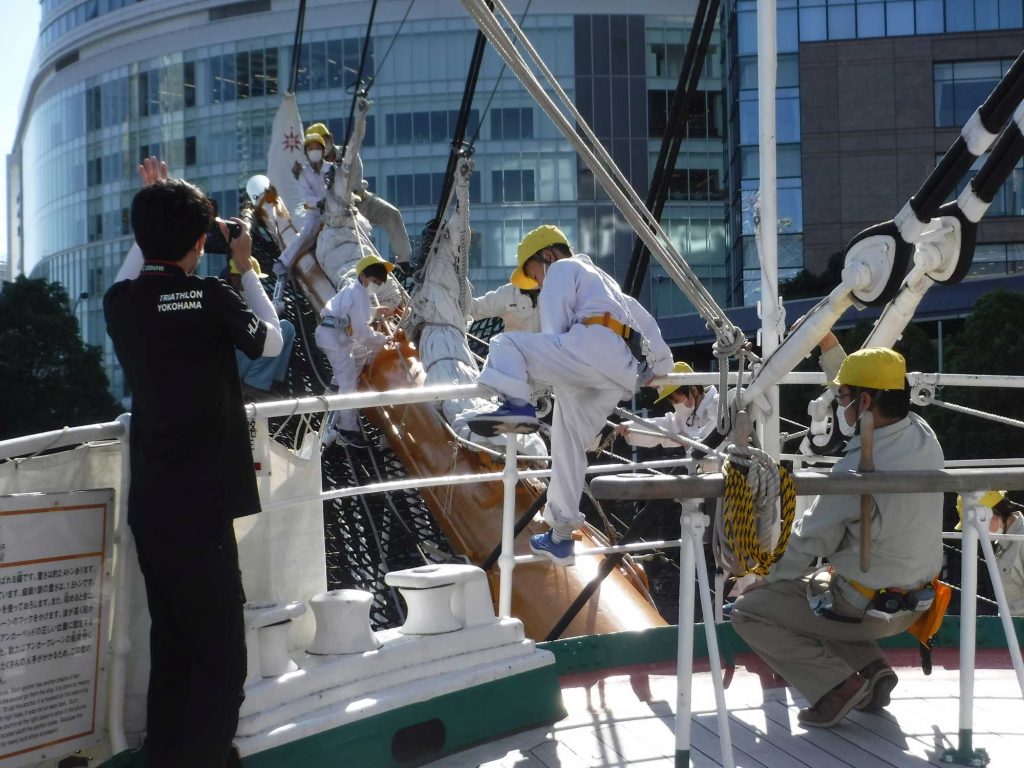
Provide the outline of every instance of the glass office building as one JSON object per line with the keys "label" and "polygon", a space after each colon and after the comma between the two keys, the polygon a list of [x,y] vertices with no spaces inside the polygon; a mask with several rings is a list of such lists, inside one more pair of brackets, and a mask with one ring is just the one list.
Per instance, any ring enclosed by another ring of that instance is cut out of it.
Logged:
{"label": "glass office building", "polygon": [[[344,0],[309,7],[301,47],[292,49],[298,0],[182,3],[172,0],[42,0],[41,31],[14,152],[9,156],[12,271],[61,281],[74,301],[85,341],[102,347],[114,395],[123,396],[123,380],[104,330],[101,300],[131,242],[128,208],[137,185],[136,164],[151,153],[167,160],[173,172],[201,184],[226,215],[236,212],[247,177],[264,171],[271,123],[297,59],[295,90],[303,122],[326,121],[337,137],[343,136],[369,11],[368,3]],[[629,261],[633,236],[560,133],[490,50],[485,55],[468,132],[475,139],[471,276],[478,293],[507,282],[521,233],[543,222],[558,223],[576,246],[621,279]],[[523,25],[542,56],[642,196],[646,193],[697,1],[645,0],[622,16],[620,3],[533,2]],[[372,77],[371,108],[363,157],[370,188],[401,207],[413,242],[435,211],[477,27],[453,0],[420,7],[395,3],[379,7],[364,75]],[[716,32],[701,81],[700,113],[690,121],[689,136],[674,174],[664,220],[678,247],[724,304],[728,298],[725,136],[721,46]],[[654,267],[643,299],[661,316],[693,311],[660,269]],[[527,6],[522,1],[510,7],[519,15]]]}
{"label": "glass office building", "polygon": [[[956,136],[960,128],[1024,47],[1024,2],[1020,0],[778,0],[777,120],[779,209],[779,274],[781,280],[812,264],[811,250],[837,251],[860,226],[892,218]],[[759,270],[754,234],[754,206],[758,184],[757,0],[725,1],[726,85],[730,131],[729,175],[732,288],[738,303],[752,303],[759,295]],[[1024,170],[1019,164],[988,213],[975,255],[974,274],[1009,273],[1024,267]],[[852,163],[860,143],[895,167],[895,149],[916,160],[904,163],[896,179],[868,171],[865,179],[850,171],[821,144],[837,138]],[[822,169],[825,185],[809,190],[809,162],[820,162],[824,153],[833,167]],[[827,210],[822,199],[844,192],[842,212]],[[833,72],[845,65],[861,82],[845,85]],[[833,57],[833,67],[819,66],[824,57]],[[890,110],[888,114],[873,113],[878,103]],[[897,88],[888,105],[889,87],[895,79]],[[870,197],[885,199],[876,209]],[[804,240],[815,229],[814,245]]]}

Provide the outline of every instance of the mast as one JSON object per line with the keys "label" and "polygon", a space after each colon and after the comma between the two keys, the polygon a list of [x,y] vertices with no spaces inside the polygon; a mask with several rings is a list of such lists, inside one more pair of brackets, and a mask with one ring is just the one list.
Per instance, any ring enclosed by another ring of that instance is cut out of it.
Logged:
{"label": "mast", "polygon": [[[777,65],[776,18],[776,0],[758,0],[757,9],[758,40],[757,44],[759,113],[759,185],[757,230],[761,268],[760,316],[762,320],[761,333],[761,355],[764,360],[780,345],[780,325],[785,322],[778,294],[777,251],[778,233],[776,141],[776,71]],[[777,461],[779,457],[779,386],[773,385],[766,394],[771,414],[759,420],[758,431],[761,447]]]}

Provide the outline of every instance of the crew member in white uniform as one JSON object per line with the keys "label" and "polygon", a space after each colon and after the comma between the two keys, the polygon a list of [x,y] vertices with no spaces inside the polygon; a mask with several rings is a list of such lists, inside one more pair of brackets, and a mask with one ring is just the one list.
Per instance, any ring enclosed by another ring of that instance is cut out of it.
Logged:
{"label": "crew member in white uniform", "polygon": [[507,283],[479,298],[474,297],[471,301],[470,314],[474,320],[492,317],[501,317],[505,332],[528,332],[535,333],[541,330],[540,318],[538,309],[539,289],[522,289],[511,283]]}
{"label": "crew member in white uniform", "polygon": [[[669,398],[674,410],[665,416],[646,419],[652,424],[667,433],[678,435],[700,442],[716,428],[719,397],[716,387],[684,386],[677,384],[669,384],[660,388],[655,403]],[[632,431],[645,428],[631,421],[620,423],[614,430],[631,445],[638,447],[679,447],[678,443],[665,436]],[[684,362],[677,362],[673,367],[672,373],[693,373],[692,367]]]}
{"label": "crew member in white uniform", "polygon": [[305,135],[304,148],[308,162],[303,165],[298,178],[298,191],[305,214],[302,228],[298,236],[289,243],[273,266],[274,271],[279,277],[287,274],[294,265],[294,261],[299,255],[315,245],[320,230],[321,214],[320,205],[326,194],[325,174],[331,166],[324,161],[325,141],[322,135],[311,131]]}
{"label": "crew member in white uniform", "polygon": [[[365,365],[387,344],[387,337],[372,328],[370,324],[376,313],[371,306],[370,296],[376,293],[394,266],[371,252],[357,263],[354,276],[347,277],[340,290],[327,304],[321,312],[321,323],[315,331],[315,340],[330,362],[337,391],[342,394],[355,392],[359,376]],[[356,410],[340,410],[324,443],[339,442],[356,447],[366,447],[367,443],[360,432]]]}
{"label": "crew member in white uniform", "polygon": [[[798,712],[798,722],[807,727],[833,727],[854,707],[875,711],[887,705],[898,679],[875,640],[901,633],[911,627],[929,606],[928,594],[942,564],[942,493],[872,494],[871,561],[869,571],[860,570],[860,495],[820,495],[795,523],[784,556],[734,604],[730,619],[739,636],[812,705]],[[874,419],[874,464],[880,471],[941,470],[945,459],[933,429],[918,415],[908,411],[910,403],[904,358],[889,348],[862,349],[843,359],[842,347],[823,344],[822,365],[832,372],[835,360],[843,360],[833,384],[838,386],[839,422],[844,434],[853,435],[862,413],[870,412]],[[860,435],[848,442],[845,455],[832,469],[836,474],[857,470],[860,460]],[[828,559],[829,571],[813,568],[816,558]],[[828,588],[820,597],[813,592],[824,585]]]}
{"label": "crew member in white uniform", "polygon": [[[993,540],[993,549],[1011,616],[1024,616],[1024,540]],[[982,497],[979,502],[993,511],[989,523],[989,532],[995,534],[1024,535],[1024,506],[1010,501],[1004,490],[989,490]],[[963,503],[962,496],[957,497],[957,512],[962,516]],[[958,523],[954,529],[961,530],[962,524]]]}
{"label": "crew member in white uniform", "polygon": [[622,293],[613,279],[582,254],[574,255],[564,234],[554,226],[544,225],[525,235],[518,249],[518,265],[510,282],[523,289],[541,288],[539,303],[541,333],[505,332],[491,339],[489,356],[478,380],[506,398],[498,409],[469,420],[470,429],[487,437],[500,431],[531,432],[539,428],[535,410],[527,401],[536,383],[552,385],[555,399],[551,440],[552,472],[544,515],[552,530],[531,538],[531,549],[566,567],[574,562],[573,531],[585,522],[579,507],[586,469],[586,450],[617,403],[632,394],[638,383],[647,384],[654,375],[668,373],[672,364],[671,352],[663,340],[656,322],[638,302]]}

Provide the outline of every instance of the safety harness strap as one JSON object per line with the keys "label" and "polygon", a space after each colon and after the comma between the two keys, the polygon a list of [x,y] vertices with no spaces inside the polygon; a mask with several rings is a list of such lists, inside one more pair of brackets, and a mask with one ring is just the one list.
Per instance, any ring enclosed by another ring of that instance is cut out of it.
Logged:
{"label": "safety harness strap", "polygon": [[601,315],[584,318],[581,322],[587,326],[597,325],[605,327],[624,340],[633,357],[640,363],[644,362],[643,347],[643,337],[640,332],[612,317],[608,311]]}

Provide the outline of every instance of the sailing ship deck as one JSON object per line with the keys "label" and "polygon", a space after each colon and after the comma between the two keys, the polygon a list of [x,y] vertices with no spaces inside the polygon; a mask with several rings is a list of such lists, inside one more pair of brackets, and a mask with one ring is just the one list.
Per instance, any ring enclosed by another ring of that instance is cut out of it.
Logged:
{"label": "sailing ship deck", "polygon": [[[917,651],[890,651],[888,655],[901,679],[889,708],[881,714],[855,712],[833,730],[805,729],[797,724],[797,711],[807,703],[788,689],[764,665],[750,655],[738,656],[736,669],[726,671],[726,693],[736,765],[745,768],[916,768],[941,764],[942,751],[957,744],[959,687],[957,650],[936,650],[933,673],[926,678],[919,668]],[[569,715],[558,723],[492,742],[430,764],[430,768],[666,768],[674,766],[674,718],[676,691],[674,664],[657,664],[562,678],[563,699]],[[1024,706],[1007,651],[979,651],[975,677],[974,742],[989,753],[992,768],[1024,765]],[[706,667],[694,675],[691,761],[698,768],[712,768],[722,765],[712,686]]]}

